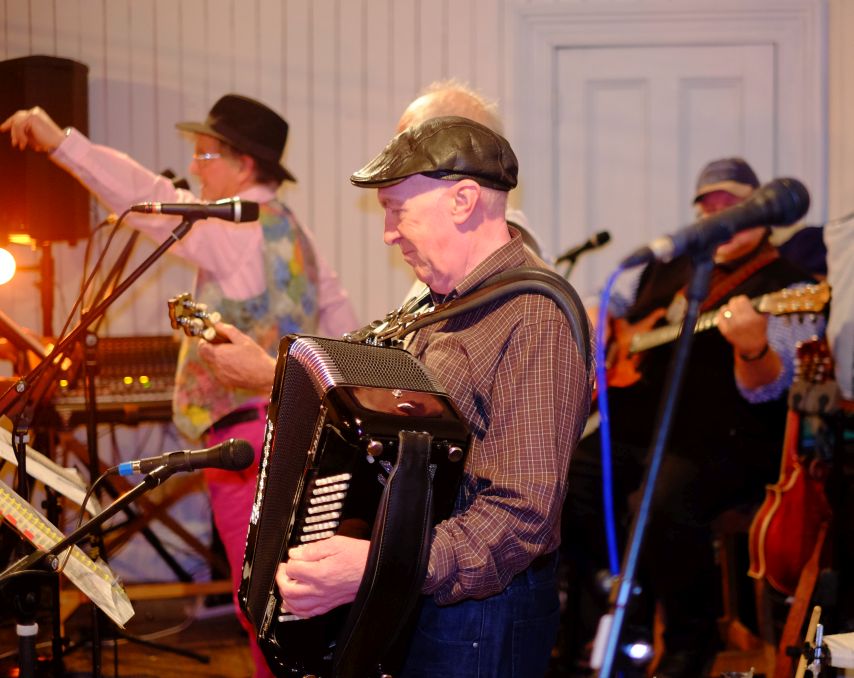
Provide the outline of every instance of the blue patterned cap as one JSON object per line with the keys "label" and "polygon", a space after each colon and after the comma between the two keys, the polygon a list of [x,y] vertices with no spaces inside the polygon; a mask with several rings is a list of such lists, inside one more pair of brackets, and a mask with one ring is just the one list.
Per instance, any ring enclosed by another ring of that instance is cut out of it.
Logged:
{"label": "blue patterned cap", "polygon": [[702,196],[715,191],[722,190],[744,199],[751,194],[760,184],[755,172],[745,160],[739,157],[732,157],[712,161],[705,166],[698,177],[694,199],[695,204]]}

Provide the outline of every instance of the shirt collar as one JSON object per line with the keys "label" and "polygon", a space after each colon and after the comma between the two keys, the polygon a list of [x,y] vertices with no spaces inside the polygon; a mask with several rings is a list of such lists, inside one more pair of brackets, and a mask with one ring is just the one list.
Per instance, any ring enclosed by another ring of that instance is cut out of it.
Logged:
{"label": "shirt collar", "polygon": [[450,292],[442,297],[432,292],[434,302],[445,302],[462,296],[472,291],[478,287],[487,279],[500,272],[525,265],[526,261],[523,242],[520,232],[509,225],[511,240],[494,251],[481,262]]}
{"label": "shirt collar", "polygon": [[239,197],[243,200],[255,202],[262,204],[272,201],[276,196],[276,191],[272,186],[260,184],[255,184],[240,192]]}

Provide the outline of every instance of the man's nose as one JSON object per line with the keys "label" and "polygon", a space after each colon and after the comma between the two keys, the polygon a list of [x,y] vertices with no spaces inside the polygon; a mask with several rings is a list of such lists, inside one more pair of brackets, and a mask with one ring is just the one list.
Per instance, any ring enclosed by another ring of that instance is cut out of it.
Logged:
{"label": "man's nose", "polygon": [[393,245],[399,240],[399,235],[396,228],[386,225],[384,229],[383,239],[385,244],[389,246]]}

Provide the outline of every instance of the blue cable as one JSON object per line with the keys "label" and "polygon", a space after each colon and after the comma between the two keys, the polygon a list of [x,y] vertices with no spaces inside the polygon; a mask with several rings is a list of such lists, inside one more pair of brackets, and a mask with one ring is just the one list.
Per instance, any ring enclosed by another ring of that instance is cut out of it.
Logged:
{"label": "blue cable", "polygon": [[600,420],[601,455],[603,508],[609,567],[612,576],[619,576],[619,557],[617,543],[614,510],[610,423],[607,393],[607,381],[604,334],[608,319],[608,306],[612,289],[619,274],[624,270],[619,267],[609,278],[602,292],[595,340],[596,362],[596,374]]}

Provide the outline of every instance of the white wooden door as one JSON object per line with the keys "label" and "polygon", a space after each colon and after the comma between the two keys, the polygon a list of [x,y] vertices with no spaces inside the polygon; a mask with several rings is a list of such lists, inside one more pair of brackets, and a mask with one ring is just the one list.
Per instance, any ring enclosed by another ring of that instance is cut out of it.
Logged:
{"label": "white wooden door", "polygon": [[703,165],[712,159],[738,154],[749,161],[763,182],[770,179],[774,163],[775,98],[774,93],[774,48],[769,44],[733,46],[652,46],[560,49],[557,53],[557,136],[556,197],[557,219],[553,236],[558,253],[597,232],[607,229],[613,237],[609,246],[581,257],[570,278],[582,293],[594,292],[627,252],[652,239],[693,221],[692,199],[696,178]]}
{"label": "white wooden door", "polygon": [[595,293],[619,260],[640,243],[692,223],[691,200],[696,175],[706,161],[738,153],[747,158],[763,182],[783,175],[801,179],[811,192],[812,206],[806,218],[814,223],[824,219],[826,204],[825,32],[827,24],[826,1],[817,0],[644,0],[634,3],[562,3],[507,0],[509,96],[510,137],[520,161],[520,187],[513,196],[554,256],[601,230],[609,230],[614,238],[608,247],[582,257],[570,278],[583,294]]}

